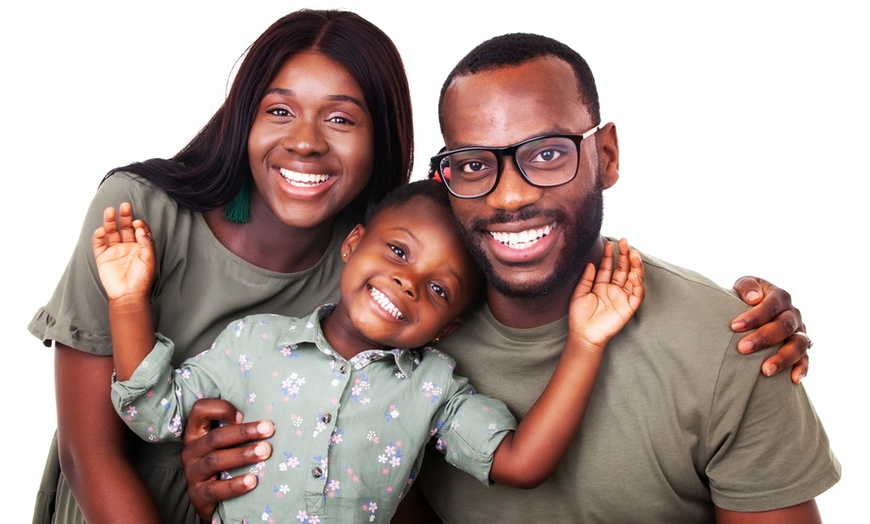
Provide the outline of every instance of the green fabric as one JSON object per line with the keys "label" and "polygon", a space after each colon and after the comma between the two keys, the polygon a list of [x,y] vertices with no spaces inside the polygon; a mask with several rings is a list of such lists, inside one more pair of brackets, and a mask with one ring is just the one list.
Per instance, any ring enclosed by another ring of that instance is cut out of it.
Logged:
{"label": "green fabric", "polygon": [[[156,281],[152,295],[156,329],[170,337],[183,349],[174,356],[173,365],[209,347],[220,331],[232,320],[253,313],[307,314],[319,305],[336,299],[341,268],[340,245],[353,224],[343,222],[336,226],[332,240],[323,259],[310,269],[295,274],[283,274],[256,267],[228,251],[214,236],[201,215],[180,207],[164,193],[134,175],[118,174],[111,177],[101,186],[87,212],[78,242],[62,278],[49,302],[37,311],[28,329],[48,346],[53,340],[92,354],[109,355],[111,351],[106,299],[100,285],[92,254],[91,235],[101,222],[104,208],[127,201],[132,203],[135,216],[145,219],[152,230],[158,259]],[[180,444],[150,445],[143,442],[135,454],[138,468],[156,496],[168,523],[196,522],[193,512],[187,507],[186,488],[179,460]],[[57,493],[57,522],[76,522],[76,508],[61,475],[59,482],[62,490]],[[40,495],[42,512],[50,510],[50,491],[44,489]]]}
{"label": "green fabric", "polygon": [[223,398],[244,409],[248,420],[268,418],[277,422],[272,457],[263,463],[229,472],[233,475],[254,472],[261,478],[257,490],[217,506],[221,522],[254,522],[266,515],[275,522],[361,523],[389,522],[404,492],[417,476],[425,443],[434,435],[449,462],[488,486],[493,452],[507,432],[517,425],[503,403],[475,392],[463,377],[454,376],[455,361],[436,350],[367,350],[345,361],[324,338],[319,322],[333,311],[332,305],[325,305],[307,317],[295,318],[273,315],[254,315],[234,322],[223,331],[210,350],[184,362],[174,371],[168,364],[173,351],[172,342],[158,334],[158,343],[129,380],[112,384],[115,409],[139,436],[151,442],[181,439],[184,420],[199,396]]}
{"label": "green fabric", "polygon": [[[802,386],[792,384],[786,372],[770,379],[759,374],[760,364],[773,349],[749,356],[738,355],[735,346],[740,337],[729,329],[730,320],[746,308],[734,295],[698,275],[645,255],[646,299],[633,319],[608,346],[582,428],[553,477],[534,490],[519,490],[497,485],[485,490],[428,456],[418,485],[445,521],[467,523],[520,522],[713,522],[713,504],[736,511],[757,511],[788,506],[814,498],[840,479],[840,467]],[[475,312],[464,326],[445,340],[441,347],[458,361],[457,372],[469,378],[479,391],[505,401],[519,419],[526,413],[551,376],[566,339],[567,319],[532,329],[512,329],[499,324],[485,308]]]}

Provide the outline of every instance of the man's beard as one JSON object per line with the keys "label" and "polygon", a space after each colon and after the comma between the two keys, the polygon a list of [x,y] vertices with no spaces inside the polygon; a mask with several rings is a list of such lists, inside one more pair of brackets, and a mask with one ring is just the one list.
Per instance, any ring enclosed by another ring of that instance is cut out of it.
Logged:
{"label": "man's beard", "polygon": [[[500,212],[487,220],[474,220],[466,227],[461,224],[457,225],[466,246],[485,276],[489,285],[502,295],[513,298],[533,298],[543,296],[564,288],[567,285],[576,285],[574,281],[582,272],[582,261],[599,238],[603,219],[603,190],[599,180],[594,188],[577,208],[577,214],[570,220],[556,212],[541,212],[533,209],[512,214]],[[487,225],[502,222],[527,219],[542,215],[558,220],[566,244],[559,256],[553,272],[538,281],[519,284],[497,274],[486,255],[485,249],[481,246],[479,232],[488,229]]]}

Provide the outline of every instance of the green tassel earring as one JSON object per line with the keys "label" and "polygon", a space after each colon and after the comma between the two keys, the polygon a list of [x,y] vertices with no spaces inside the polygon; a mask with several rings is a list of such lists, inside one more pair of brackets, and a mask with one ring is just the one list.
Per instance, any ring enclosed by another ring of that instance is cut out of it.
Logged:
{"label": "green tassel earring", "polygon": [[251,182],[250,178],[246,178],[239,191],[231,201],[227,205],[224,211],[223,216],[231,221],[239,223],[245,223],[249,221],[250,209],[250,202]]}

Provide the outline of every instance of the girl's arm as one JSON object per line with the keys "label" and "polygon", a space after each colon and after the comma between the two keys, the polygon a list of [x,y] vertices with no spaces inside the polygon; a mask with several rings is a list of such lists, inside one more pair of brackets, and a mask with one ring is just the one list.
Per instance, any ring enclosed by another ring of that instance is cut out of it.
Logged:
{"label": "girl's arm", "polygon": [[573,295],[569,315],[569,329],[567,341],[558,365],[550,381],[539,398],[513,432],[508,433],[495,451],[489,478],[495,482],[516,487],[531,488],[540,484],[552,474],[579,428],[588,404],[606,344],[624,327],[642,302],[644,294],[644,272],[639,253],[633,250],[629,252],[628,243],[625,239],[619,241],[619,251],[616,270],[613,271],[614,248],[612,243],[606,242],[600,268],[596,274],[593,264],[587,266]]}
{"label": "girl's arm", "polygon": [[132,206],[125,202],[119,206],[117,216],[114,208],[107,208],[104,212],[102,225],[95,232],[91,241],[100,278],[109,300],[109,315],[115,372],[118,380],[127,380],[156,344],[155,340],[150,298],[150,289],[154,275],[155,261],[153,242],[147,225],[143,220],[133,220]]}

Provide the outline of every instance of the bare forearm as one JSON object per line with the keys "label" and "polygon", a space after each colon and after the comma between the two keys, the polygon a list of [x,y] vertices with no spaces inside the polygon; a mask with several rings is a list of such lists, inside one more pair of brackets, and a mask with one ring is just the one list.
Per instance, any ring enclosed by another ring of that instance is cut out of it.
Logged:
{"label": "bare forearm", "polygon": [[128,453],[130,441],[133,437],[115,412],[110,400],[112,358],[87,354],[57,343],[55,359],[58,424],[58,439],[61,467],[68,481],[73,494],[87,522],[91,523],[136,522],[160,522],[159,514],[149,491],[130,463]]}
{"label": "bare forearm", "polygon": [[121,301],[109,301],[109,314],[112,338],[114,366],[118,380],[126,380],[130,378],[137,367],[153,349],[155,342],[151,305],[147,298]]}
{"label": "bare forearm", "polygon": [[775,510],[756,512],[735,512],[716,507],[716,523],[721,524],[776,524],[780,523],[799,524],[821,524],[822,520],[815,500],[810,500],[800,504]]}
{"label": "bare forearm", "polygon": [[495,482],[511,486],[529,488],[537,486],[552,474],[579,429],[590,399],[603,354],[602,349],[586,347],[576,342],[570,336],[555,372],[547,386],[513,433],[507,435],[495,452],[490,477]]}

